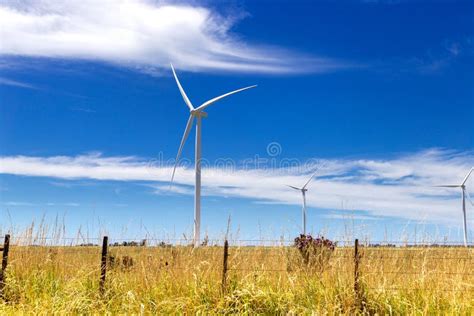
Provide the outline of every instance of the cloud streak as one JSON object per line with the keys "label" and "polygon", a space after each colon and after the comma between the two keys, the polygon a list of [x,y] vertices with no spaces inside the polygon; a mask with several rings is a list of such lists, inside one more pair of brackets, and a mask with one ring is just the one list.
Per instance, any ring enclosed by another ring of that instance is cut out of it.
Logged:
{"label": "cloud streak", "polygon": [[71,1],[61,2],[50,0],[33,0],[35,1],[7,2],[0,4],[0,21],[1,37],[0,54],[11,56],[39,57],[101,61],[134,68],[153,73],[159,73],[172,62],[181,69],[191,71],[219,71],[265,73],[281,73],[328,72],[353,66],[328,58],[308,56],[278,47],[250,44],[232,32],[232,28],[239,19],[233,16],[223,16],[209,8],[189,5],[173,5],[160,2],[143,0],[127,1],[123,0],[109,1]]}
{"label": "cloud streak", "polygon": [[[414,220],[427,220],[435,222],[458,222],[461,212],[458,190],[453,190],[431,187],[436,184],[459,183],[474,164],[474,155],[471,151],[464,153],[434,149],[384,160],[364,159],[334,159],[320,160],[324,166],[318,174],[308,193],[308,206],[345,212],[349,209],[341,206],[341,199],[349,203],[350,209],[364,211],[370,216],[386,216]],[[161,166],[137,157],[105,157],[99,154],[92,154],[71,157],[67,156],[43,157],[11,156],[0,157],[0,173],[23,176],[46,177],[74,180],[83,179],[126,181],[145,181],[154,188],[156,194],[193,194],[192,186],[195,173],[192,168],[178,168],[175,180],[176,187],[171,191],[166,190],[173,167],[167,165]],[[311,168],[277,168],[261,169],[239,168],[232,170],[208,167],[203,169],[203,194],[224,197],[239,197],[261,202],[300,205],[300,196],[285,186],[286,184],[299,185],[306,181]],[[468,192],[474,192],[474,182],[471,178],[468,183]]]}
{"label": "cloud streak", "polygon": [[38,88],[30,84],[18,81],[0,77],[0,85],[3,85],[16,87],[20,88],[31,89],[35,90]]}

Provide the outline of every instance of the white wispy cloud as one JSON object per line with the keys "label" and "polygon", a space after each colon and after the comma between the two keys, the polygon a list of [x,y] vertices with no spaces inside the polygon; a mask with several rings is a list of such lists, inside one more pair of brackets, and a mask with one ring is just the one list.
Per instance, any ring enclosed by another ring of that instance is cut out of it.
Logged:
{"label": "white wispy cloud", "polygon": [[0,77],[0,85],[4,85],[16,87],[20,88],[31,89],[35,90],[38,88],[33,85],[27,83],[9,79],[7,78]]}
{"label": "white wispy cloud", "polygon": [[211,8],[195,5],[177,4],[148,0],[84,1],[26,0],[24,1],[8,1],[0,3],[0,54],[6,55],[104,61],[136,68],[147,72],[156,73],[173,62],[181,69],[193,71],[202,70],[271,73],[327,72],[352,66],[330,58],[307,56],[281,48],[249,43],[231,31],[239,16],[223,16]]}
{"label": "white wispy cloud", "polygon": [[8,206],[22,207],[27,206],[45,206],[43,205],[50,206],[67,206],[76,207],[80,206],[80,204],[75,202],[61,203],[50,202],[43,204],[34,203],[30,202],[22,201],[7,201],[2,203],[3,205]]}
{"label": "white wispy cloud", "polygon": [[376,217],[364,215],[349,213],[337,214],[332,213],[324,215],[323,216],[324,218],[333,219],[349,220],[360,221],[378,221],[382,219],[380,217]]}
{"label": "white wispy cloud", "polygon": [[48,206],[64,206],[77,207],[81,205],[78,203],[73,202],[63,203],[61,203],[49,202],[45,204]]}
{"label": "white wispy cloud", "polygon": [[[438,184],[460,183],[467,172],[474,164],[474,154],[470,152],[459,152],[434,149],[384,160],[364,159],[332,159],[320,160],[324,167],[320,170],[308,193],[308,206],[334,210],[349,211],[347,207],[341,206],[341,199],[350,204],[350,210],[366,211],[368,216],[386,216],[416,220],[449,221],[457,221],[460,210],[460,190],[431,187]],[[171,172],[171,166],[162,166],[137,157],[104,157],[100,153],[70,157],[66,156],[44,157],[10,156],[0,157],[0,173],[14,175],[48,177],[64,179],[83,179],[151,182],[156,194],[192,194],[192,187],[194,180],[194,170],[187,168],[178,168],[175,179],[174,189],[168,191]],[[211,167],[203,168],[203,194],[227,197],[240,197],[268,203],[301,204],[300,196],[284,185],[301,185],[307,180],[309,169],[305,167],[254,169],[247,168],[231,170]],[[469,192],[474,192],[474,181],[470,179],[468,185]]]}
{"label": "white wispy cloud", "polygon": [[34,204],[29,202],[17,201],[6,201],[8,202],[4,202],[3,205],[10,206],[32,206],[36,204]]}

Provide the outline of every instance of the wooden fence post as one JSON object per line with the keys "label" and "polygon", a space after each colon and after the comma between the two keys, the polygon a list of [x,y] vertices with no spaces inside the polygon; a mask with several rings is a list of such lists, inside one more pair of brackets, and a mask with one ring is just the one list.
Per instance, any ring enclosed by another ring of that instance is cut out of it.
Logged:
{"label": "wooden fence post", "polygon": [[4,297],[4,290],[6,278],[6,275],[5,275],[8,262],[9,249],[10,239],[10,235],[6,233],[3,246],[2,265],[0,273],[0,295],[3,299]]}
{"label": "wooden fence post", "polygon": [[104,236],[103,239],[102,249],[101,262],[101,266],[100,270],[101,272],[100,277],[100,281],[99,286],[101,295],[102,294],[104,294],[105,290],[106,270],[107,266],[107,262],[108,242],[108,236]]}
{"label": "wooden fence post", "polygon": [[222,293],[225,294],[226,290],[227,277],[228,265],[228,242],[226,238],[224,245],[223,264],[222,284]]}
{"label": "wooden fence post", "polygon": [[359,274],[359,264],[360,260],[359,247],[359,243],[358,239],[355,239],[354,250],[354,285],[355,303],[357,308],[360,309],[361,299],[360,293]]}

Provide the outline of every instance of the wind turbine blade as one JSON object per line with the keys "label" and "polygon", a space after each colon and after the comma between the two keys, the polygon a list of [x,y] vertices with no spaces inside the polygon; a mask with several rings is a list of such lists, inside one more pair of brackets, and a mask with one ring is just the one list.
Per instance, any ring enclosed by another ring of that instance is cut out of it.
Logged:
{"label": "wind turbine blade", "polygon": [[437,185],[432,187],[439,187],[450,188],[454,188],[461,187],[461,185]]}
{"label": "wind turbine blade", "polygon": [[287,186],[296,190],[301,191],[301,189],[294,186],[288,185]]}
{"label": "wind turbine blade", "polygon": [[181,153],[187,138],[188,138],[190,130],[191,130],[193,123],[194,119],[194,115],[190,115],[185,129],[177,155],[171,179],[171,183],[173,183],[175,173],[179,160]]}
{"label": "wind turbine blade", "polygon": [[474,167],[472,168],[471,169],[464,179],[461,185],[465,185],[465,184],[467,181],[472,172],[473,172],[474,168]]}
{"label": "wind turbine blade", "polygon": [[311,181],[318,171],[319,170],[319,166],[316,170],[311,176],[305,184],[304,183],[303,189],[307,188],[306,187]]}
{"label": "wind turbine blade", "polygon": [[226,97],[243,91],[246,90],[257,87],[257,85],[252,85],[254,86],[250,86],[233,91],[230,92],[214,98],[205,102],[196,109],[197,111],[201,111],[203,110],[210,105]]}
{"label": "wind turbine blade", "polygon": [[172,71],[177,84],[181,94],[186,104],[190,110],[190,111],[194,110],[194,108],[192,104],[186,94],[179,81],[174,68],[172,64],[170,64],[171,66]]}

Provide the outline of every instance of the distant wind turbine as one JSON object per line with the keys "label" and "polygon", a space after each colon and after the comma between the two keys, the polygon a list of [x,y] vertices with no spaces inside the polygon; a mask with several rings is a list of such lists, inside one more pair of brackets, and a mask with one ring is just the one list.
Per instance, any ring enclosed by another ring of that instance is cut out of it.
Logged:
{"label": "distant wind turbine", "polygon": [[177,155],[172,175],[171,184],[173,181],[176,169],[182,150],[193,124],[195,117],[197,122],[196,125],[195,152],[195,186],[194,221],[194,244],[197,248],[200,244],[200,235],[201,213],[201,120],[203,117],[207,117],[207,113],[202,111],[212,104],[224,98],[242,91],[256,87],[256,85],[250,86],[233,91],[227,93],[209,100],[205,102],[196,108],[192,104],[181,85],[179,81],[174,68],[171,63],[171,68],[179,90],[184,100],[190,111],[189,117],[180,145]]}
{"label": "distant wind turbine", "polygon": [[316,174],[317,170],[314,172],[305,184],[301,188],[290,185],[286,185],[289,187],[296,190],[300,191],[302,195],[302,222],[303,234],[306,235],[306,192],[308,191],[307,187],[308,185]]}
{"label": "distant wind turbine", "polygon": [[465,185],[469,177],[473,171],[474,167],[470,169],[470,170],[461,183],[461,184],[442,185],[438,185],[435,187],[454,188],[461,188],[462,204],[463,218],[464,238],[464,244],[466,248],[468,244],[467,237],[467,229],[466,210],[466,206],[465,197],[467,193]]}

